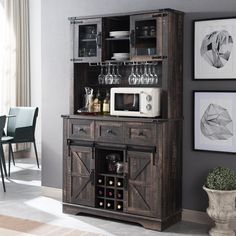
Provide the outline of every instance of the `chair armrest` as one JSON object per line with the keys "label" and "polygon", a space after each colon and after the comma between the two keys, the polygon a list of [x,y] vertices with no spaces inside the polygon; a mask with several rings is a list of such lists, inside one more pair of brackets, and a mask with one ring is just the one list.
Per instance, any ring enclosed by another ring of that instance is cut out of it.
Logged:
{"label": "chair armrest", "polygon": [[34,141],[34,127],[32,126],[29,126],[25,127],[20,127],[15,129],[14,142],[30,142]]}

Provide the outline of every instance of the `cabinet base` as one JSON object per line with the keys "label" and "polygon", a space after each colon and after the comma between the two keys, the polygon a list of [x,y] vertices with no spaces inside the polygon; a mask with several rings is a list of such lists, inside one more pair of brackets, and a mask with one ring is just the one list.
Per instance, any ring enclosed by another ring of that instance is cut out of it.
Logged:
{"label": "cabinet base", "polygon": [[119,220],[132,222],[137,223],[143,226],[144,228],[159,231],[161,231],[165,229],[171,225],[181,220],[181,211],[180,211],[173,215],[163,220],[156,218],[147,217],[138,215],[134,215],[125,213],[117,212],[113,211],[103,210],[96,208],[89,207],[78,205],[71,204],[67,203],[63,203],[63,212],[66,213],[76,215],[83,213],[99,216],[104,217],[111,219],[115,219]]}

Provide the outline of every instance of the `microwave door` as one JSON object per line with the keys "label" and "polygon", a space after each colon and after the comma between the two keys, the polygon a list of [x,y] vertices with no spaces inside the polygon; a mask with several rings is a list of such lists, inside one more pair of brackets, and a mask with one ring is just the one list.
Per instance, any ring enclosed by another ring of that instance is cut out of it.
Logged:
{"label": "microwave door", "polygon": [[132,94],[131,97],[132,95],[133,102],[132,106],[131,111],[138,112],[140,111],[140,103],[139,105],[140,101],[139,94]]}

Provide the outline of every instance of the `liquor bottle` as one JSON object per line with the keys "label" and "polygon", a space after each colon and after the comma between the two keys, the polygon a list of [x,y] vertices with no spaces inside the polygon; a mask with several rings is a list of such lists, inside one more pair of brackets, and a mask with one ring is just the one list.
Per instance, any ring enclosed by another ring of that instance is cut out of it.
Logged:
{"label": "liquor bottle", "polygon": [[103,115],[109,115],[110,113],[110,95],[108,90],[106,93],[106,96],[103,102]]}
{"label": "liquor bottle", "polygon": [[98,89],[97,94],[93,101],[93,111],[97,113],[101,113],[102,111],[102,102],[100,92]]}

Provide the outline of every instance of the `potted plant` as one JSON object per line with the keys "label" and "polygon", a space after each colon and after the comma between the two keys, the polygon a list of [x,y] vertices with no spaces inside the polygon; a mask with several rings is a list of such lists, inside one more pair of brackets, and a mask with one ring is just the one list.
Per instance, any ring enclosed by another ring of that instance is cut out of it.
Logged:
{"label": "potted plant", "polygon": [[214,220],[215,226],[209,231],[209,235],[214,236],[235,236],[234,230],[230,229],[229,223],[236,217],[236,172],[228,168],[222,167],[218,167],[208,173],[205,184],[202,188],[207,192],[209,199],[209,206],[207,210],[208,215]]}

